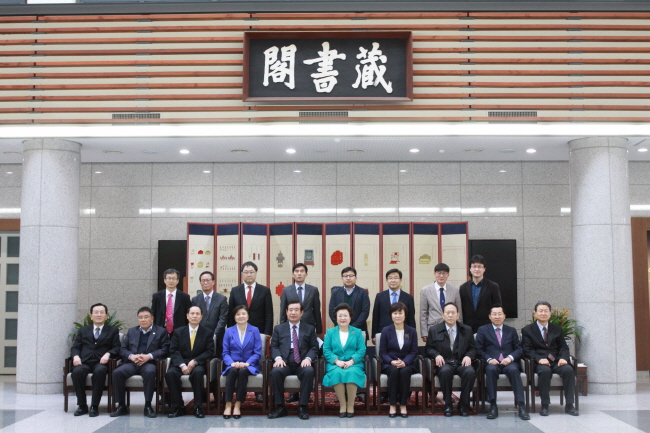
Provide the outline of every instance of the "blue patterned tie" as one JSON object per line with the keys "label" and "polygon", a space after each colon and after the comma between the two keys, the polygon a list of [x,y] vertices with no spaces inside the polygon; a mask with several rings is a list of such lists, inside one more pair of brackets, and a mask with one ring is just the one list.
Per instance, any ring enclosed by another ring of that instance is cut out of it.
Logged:
{"label": "blue patterned tie", "polygon": [[444,310],[445,302],[444,288],[442,287],[439,289],[440,293],[440,305],[442,310]]}
{"label": "blue patterned tie", "polygon": [[393,304],[397,302],[397,294],[398,293],[394,292],[390,295],[392,296],[391,304]]}

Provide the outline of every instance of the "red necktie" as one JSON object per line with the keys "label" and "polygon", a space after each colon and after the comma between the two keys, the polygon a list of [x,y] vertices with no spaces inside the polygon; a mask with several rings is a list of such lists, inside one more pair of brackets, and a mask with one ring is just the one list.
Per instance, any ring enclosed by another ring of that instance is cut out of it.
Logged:
{"label": "red necktie", "polygon": [[168,296],[168,300],[166,308],[166,329],[169,334],[173,333],[174,328],[173,319],[173,307],[174,309],[173,300],[173,296],[174,295],[170,294]]}
{"label": "red necktie", "polygon": [[248,305],[249,309],[252,301],[252,286],[246,286],[248,287],[248,291],[246,297],[247,307]]}

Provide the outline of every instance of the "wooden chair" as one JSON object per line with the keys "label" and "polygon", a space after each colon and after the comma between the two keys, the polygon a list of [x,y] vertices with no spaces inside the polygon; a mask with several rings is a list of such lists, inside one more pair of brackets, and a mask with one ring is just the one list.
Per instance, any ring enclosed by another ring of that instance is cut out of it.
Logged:
{"label": "wooden chair", "polygon": [[[319,415],[319,407],[318,400],[319,396],[318,391],[318,383],[320,371],[320,357],[317,357],[311,362],[314,369],[314,378],[313,397],[315,413]],[[284,385],[284,390],[289,393],[300,392],[301,383],[297,375],[289,375],[285,378]],[[275,407],[273,390],[270,382],[271,372],[273,365],[273,360],[269,359],[267,363],[267,369],[266,373],[269,399],[269,410],[273,410]]]}
{"label": "wooden chair", "polygon": [[[364,360],[364,364],[365,368],[366,376],[364,387],[359,387],[357,393],[365,393],[365,406],[366,414],[370,413],[369,409],[370,399],[371,399],[370,392],[370,382],[368,376],[371,372],[370,367],[370,360],[368,355],[365,355]],[[320,361],[319,372],[319,383],[321,383],[320,398],[321,396],[321,409],[324,414],[325,408],[325,392],[334,392],[334,388],[322,385],[322,381],[325,374],[325,361],[322,357]]]}
{"label": "wooden chair", "polygon": [[[528,360],[520,359],[520,375],[525,395],[525,399],[526,411],[529,411],[530,403],[530,388]],[[512,387],[507,376],[504,374],[499,374],[496,391],[512,391]],[[486,381],[485,372],[485,361],[481,358],[481,369],[483,373],[482,383],[483,389],[482,388],[481,409],[481,413],[485,412]],[[517,403],[515,400],[514,402],[515,406]]]}
{"label": "wooden chair", "polygon": [[[484,399],[482,392],[483,388],[482,380],[484,376],[481,366],[481,362],[475,359],[472,363],[476,371],[476,377],[475,382],[471,391],[471,400],[475,411],[479,411],[479,401]],[[440,384],[438,376],[434,373],[436,368],[434,360],[427,358],[425,360],[426,369],[431,387],[431,413],[435,413],[435,405],[437,393],[440,389]],[[452,384],[452,391],[461,391],[461,377],[454,374]]]}
{"label": "wooden chair", "polygon": [[[538,384],[538,375],[535,371],[535,361],[532,359],[527,359],[528,373],[528,379],[530,384],[532,413],[536,413],[536,405],[535,401]],[[560,405],[564,405],[564,386],[561,377],[553,372],[550,383],[550,391],[560,391]],[[577,390],[577,370],[578,362],[577,358],[571,356],[570,359],[572,367],[574,371],[574,378],[576,382],[575,390],[575,408],[579,411],[579,394]]]}
{"label": "wooden chair", "polygon": [[[72,380],[73,360],[71,357],[65,359],[63,369],[63,379],[64,411],[68,411],[69,402],[68,404],[69,393],[75,391]],[[112,379],[110,366],[109,364],[108,372],[104,386],[104,390],[107,394],[107,411],[111,412],[114,404],[113,400]],[[86,379],[86,385],[85,387],[86,391],[92,391],[92,373],[89,373]]]}

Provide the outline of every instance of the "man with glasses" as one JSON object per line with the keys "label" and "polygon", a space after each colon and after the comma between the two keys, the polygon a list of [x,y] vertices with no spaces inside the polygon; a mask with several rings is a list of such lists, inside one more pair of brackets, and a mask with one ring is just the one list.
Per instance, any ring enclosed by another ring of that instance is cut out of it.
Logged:
{"label": "man with glasses", "polygon": [[192,299],[192,305],[200,307],[202,312],[202,319],[200,325],[213,330],[217,338],[215,349],[215,356],[221,357],[222,351],[222,341],[228,317],[228,301],[225,296],[214,291],[215,283],[214,275],[208,271],[203,271],[199,278],[203,292]]}
{"label": "man with glasses", "polygon": [[479,327],[491,323],[489,317],[492,306],[496,304],[501,304],[501,298],[498,284],[483,277],[486,270],[486,262],[483,256],[479,255],[474,255],[470,261],[470,272],[473,279],[466,282],[460,286],[460,295],[462,303],[462,311],[463,323],[471,327],[475,334]]}
{"label": "man with glasses", "polygon": [[[93,324],[79,329],[71,349],[71,356],[73,360],[73,367],[71,375],[77,398],[78,409],[74,412],[74,416],[80,416],[88,413],[90,417],[98,417],[98,408],[103,392],[107,376],[109,359],[118,355],[120,350],[119,329],[105,324],[108,317],[107,307],[103,304],[99,303],[91,306],[90,315]],[[87,376],[92,373],[92,395],[90,411],[88,407],[85,393]]]}
{"label": "man with glasses", "polygon": [[175,329],[184,326],[188,324],[186,313],[191,306],[191,300],[189,295],[176,289],[180,279],[180,272],[175,269],[168,269],[163,273],[164,282],[166,286],[166,290],[161,290],[153,294],[152,299],[152,305],[151,309],[154,317],[154,324],[165,328],[168,334],[172,334]]}
{"label": "man with glasses", "polygon": [[386,284],[389,290],[383,290],[376,295],[373,309],[371,337],[374,345],[376,334],[381,333],[384,327],[393,324],[392,318],[389,312],[391,305],[397,302],[402,302],[408,309],[408,313],[405,321],[406,325],[415,328],[416,326],[414,310],[415,310],[413,297],[407,292],[401,289],[402,279],[402,272],[397,269],[390,269],[386,274]]}
{"label": "man with glasses", "polygon": [[345,267],[341,273],[343,282],[343,286],[338,286],[332,287],[329,305],[329,315],[332,322],[336,324],[336,317],[334,311],[336,306],[341,303],[346,303],[352,308],[353,314],[351,326],[358,328],[365,332],[367,341],[369,337],[366,322],[369,316],[370,310],[370,304],[368,291],[356,285],[357,275],[356,269],[352,267]]}
{"label": "man with glasses", "polygon": [[434,267],[435,282],[422,288],[420,296],[420,333],[423,341],[427,342],[429,328],[443,322],[443,311],[445,303],[453,303],[458,306],[460,314],[458,320],[462,322],[462,304],[459,292],[459,288],[451,284],[447,284],[447,280],[449,276],[449,266],[444,263],[439,263]]}

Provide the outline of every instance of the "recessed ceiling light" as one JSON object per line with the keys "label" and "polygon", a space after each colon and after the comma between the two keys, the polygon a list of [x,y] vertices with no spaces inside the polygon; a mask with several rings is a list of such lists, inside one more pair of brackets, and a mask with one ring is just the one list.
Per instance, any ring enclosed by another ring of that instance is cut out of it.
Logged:
{"label": "recessed ceiling light", "polygon": [[408,171],[406,169],[402,169],[401,171],[400,169],[400,173],[405,173]]}
{"label": "recessed ceiling light", "polygon": [[290,149],[286,149],[286,153],[291,154],[295,154],[296,152],[296,150],[292,148],[288,148]]}
{"label": "recessed ceiling light", "polygon": [[516,153],[516,150],[514,149],[503,149],[499,152],[504,153]]}
{"label": "recessed ceiling light", "polygon": [[292,172],[297,173],[301,173],[301,170],[295,170]]}
{"label": "recessed ceiling light", "polygon": [[649,150],[646,148],[640,148],[639,147],[638,152],[646,152]]}
{"label": "recessed ceiling light", "polygon": [[338,143],[342,141],[341,140],[340,138],[336,138],[335,137],[334,142]]}
{"label": "recessed ceiling light", "polygon": [[536,153],[536,149],[532,148],[530,148],[525,151],[530,154]]}
{"label": "recessed ceiling light", "polygon": [[202,172],[207,174],[212,172],[209,170],[205,170]]}
{"label": "recessed ceiling light", "polygon": [[155,154],[159,153],[158,151],[154,150],[143,150],[142,153],[147,154]]}
{"label": "recessed ceiling light", "polygon": [[190,152],[190,151],[186,149],[183,149],[179,151],[179,153],[184,154],[189,154]]}
{"label": "recessed ceiling light", "polygon": [[506,173],[506,170],[501,170],[498,172],[502,173]]}
{"label": "recessed ceiling light", "polygon": [[414,153],[418,153],[419,151],[419,149],[415,148],[409,150],[411,151],[409,152]]}
{"label": "recessed ceiling light", "polygon": [[9,155],[20,155],[21,153],[22,152],[14,151],[7,151],[3,152],[4,154]]}
{"label": "recessed ceiling light", "polygon": [[13,172],[9,171],[7,172],[5,173],[7,174],[13,174]]}
{"label": "recessed ceiling light", "polygon": [[465,152],[481,152],[484,150],[481,148],[472,148],[468,149],[465,149]]}
{"label": "recessed ceiling light", "polygon": [[438,152],[441,153],[445,153],[445,150],[443,149],[439,149]]}
{"label": "recessed ceiling light", "polygon": [[95,171],[95,174],[102,174],[102,172],[100,171]]}
{"label": "recessed ceiling light", "polygon": [[248,150],[244,149],[233,149],[229,151],[232,153],[248,153]]}
{"label": "recessed ceiling light", "polygon": [[362,149],[348,149],[347,152],[364,152],[364,150]]}
{"label": "recessed ceiling light", "polygon": [[120,154],[124,153],[122,151],[114,150],[103,150],[103,153],[108,154]]}

